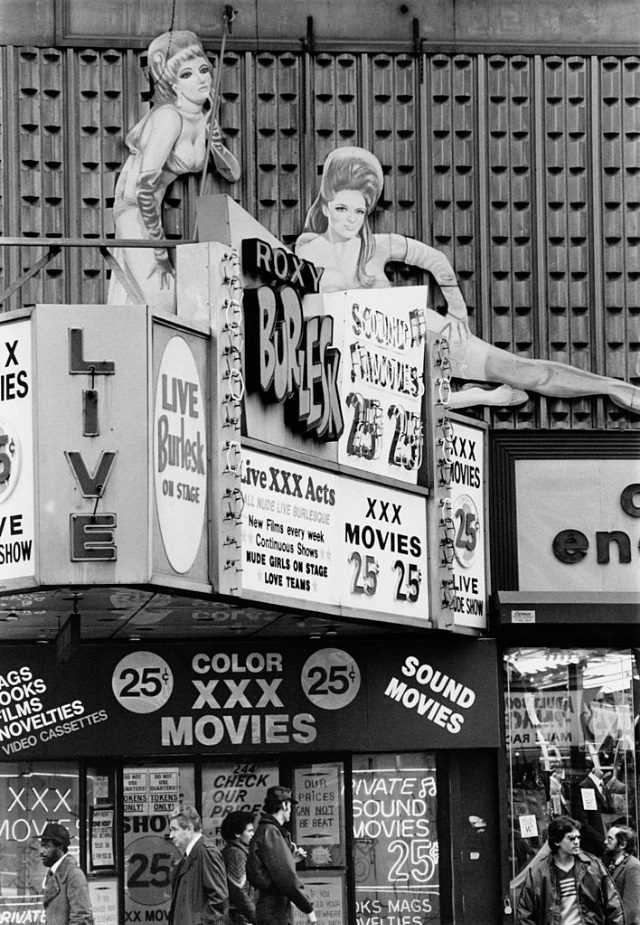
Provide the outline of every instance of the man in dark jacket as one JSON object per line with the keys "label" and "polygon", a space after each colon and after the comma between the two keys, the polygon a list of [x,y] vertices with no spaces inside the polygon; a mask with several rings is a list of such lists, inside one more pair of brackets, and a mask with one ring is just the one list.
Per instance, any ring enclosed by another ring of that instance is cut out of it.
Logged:
{"label": "man in dark jacket", "polygon": [[604,853],[604,842],[606,831],[606,825],[603,817],[610,809],[610,798],[604,778],[604,774],[600,767],[594,767],[587,776],[576,785],[572,802],[572,812],[576,819],[581,824],[582,849],[601,858]]}
{"label": "man in dark jacket", "polygon": [[629,826],[619,825],[610,828],[605,840],[605,862],[611,875],[613,882],[622,900],[625,921],[625,925],[640,925],[640,862],[635,855],[637,840],[635,832]]}
{"label": "man in dark jacket", "polygon": [[279,786],[268,788],[264,805],[264,812],[260,819],[256,832],[250,844],[248,866],[249,880],[258,891],[255,921],[257,925],[290,925],[292,918],[291,903],[308,916],[309,925],[315,925],[317,919],[311,901],[303,892],[302,885],[296,871],[296,862],[305,856],[305,852],[295,846],[285,825],[291,818],[292,806],[295,802],[289,789]]}
{"label": "man in dark jacket", "polygon": [[70,834],[65,826],[56,822],[48,822],[42,831],[40,855],[43,865],[48,868],[43,898],[46,925],[93,925],[93,918],[87,881],[84,874],[68,851],[70,844]]}
{"label": "man in dark jacket", "polygon": [[182,853],[182,858],[172,870],[170,877],[172,893],[169,914],[169,925],[228,925],[228,889],[225,869],[221,854],[212,841],[202,835],[200,815],[192,805],[182,804],[170,816],[169,838]]}
{"label": "man in dark jacket", "polygon": [[549,822],[548,837],[550,853],[532,862],[528,870],[517,907],[516,918],[517,925],[572,925],[577,922],[583,925],[624,925],[624,917],[620,898],[606,869],[598,858],[581,851],[579,823],[568,817],[562,816]]}
{"label": "man in dark jacket", "polygon": [[220,827],[220,833],[225,842],[222,852],[226,870],[229,893],[231,925],[252,925],[255,920],[255,905],[249,891],[246,868],[250,842],[254,835],[253,815],[245,811],[232,811],[225,816]]}

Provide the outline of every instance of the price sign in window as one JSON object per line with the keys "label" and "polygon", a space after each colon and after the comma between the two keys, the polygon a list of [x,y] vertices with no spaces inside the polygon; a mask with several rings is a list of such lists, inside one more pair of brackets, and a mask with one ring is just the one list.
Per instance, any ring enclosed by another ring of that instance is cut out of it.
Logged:
{"label": "price sign in window", "polygon": [[124,835],[126,878],[125,889],[125,921],[148,922],[166,920],[171,895],[169,874],[172,866],[180,857],[180,853],[168,839],[170,813],[181,803],[194,803],[194,776],[192,767],[167,766],[131,767],[123,769]]}
{"label": "price sign in window", "polygon": [[297,845],[306,851],[305,868],[339,867],[345,865],[344,808],[344,778],[342,762],[305,765],[294,769],[294,793],[297,803],[293,817],[294,839]]}
{"label": "price sign in window", "polygon": [[230,812],[239,811],[251,813],[257,821],[262,811],[265,797],[268,788],[279,783],[278,767],[274,761],[256,761],[243,760],[207,765],[202,770],[202,822],[204,834],[216,838],[221,846],[222,840],[219,834],[222,821]]}
{"label": "price sign in window", "polygon": [[355,755],[353,761],[353,862],[355,877],[357,918],[375,916],[379,925],[419,920],[423,923],[440,922],[439,858],[436,828],[437,794],[436,785],[435,756],[429,753],[390,755]]}

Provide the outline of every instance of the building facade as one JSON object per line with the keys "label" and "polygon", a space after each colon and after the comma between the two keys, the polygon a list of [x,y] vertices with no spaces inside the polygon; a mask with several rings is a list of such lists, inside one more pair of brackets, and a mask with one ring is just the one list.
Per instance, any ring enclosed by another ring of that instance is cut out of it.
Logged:
{"label": "building facade", "polygon": [[[39,921],[43,873],[37,853],[38,834],[51,818],[71,827],[73,849],[89,876],[97,923],[164,921],[174,849],[166,838],[168,812],[181,800],[196,803],[212,836],[230,809],[259,810],[266,788],[278,780],[293,787],[298,800],[292,835],[309,853],[301,872],[322,922],[379,925],[513,922],[514,889],[553,815],[593,811],[578,785],[595,766],[609,786],[601,825],[624,819],[637,829],[638,539],[638,414],[603,395],[529,394],[520,404],[450,412],[447,353],[432,330],[411,329],[403,361],[421,383],[416,407],[402,406],[424,439],[386,431],[383,455],[372,452],[375,428],[357,418],[357,400],[382,403],[387,429],[401,420],[391,393],[347,363],[368,339],[349,325],[343,294],[308,294],[287,254],[301,230],[327,154],[344,144],[374,151],[386,178],[373,229],[413,237],[443,251],[453,264],[476,337],[520,360],[545,359],[632,384],[639,381],[638,173],[640,110],[639,20],[635,5],[505,3],[348,4],[338,22],[329,4],[238,3],[229,32],[222,13],[197,3],[91,4],[54,0],[2,8],[2,272],[0,450],[0,666],[0,804],[3,808],[0,908],[6,922]],[[149,106],[148,41],[169,27],[194,29],[204,41],[219,78],[221,130],[243,173],[234,186],[192,175],[175,181],[164,203],[164,230],[176,244],[177,313],[106,305],[109,266],[101,250],[113,236],[111,209],[127,131]],[[295,290],[310,360],[295,354],[326,391],[278,388],[295,374],[282,358],[275,386],[261,367],[260,289],[279,293]],[[399,262],[388,269],[393,288],[367,298],[368,318],[395,319],[398,332],[417,305],[444,312],[442,292],[427,276]],[[270,253],[270,273],[250,260]],[[332,381],[331,348],[343,359]],[[322,353],[318,330],[332,326]]]}

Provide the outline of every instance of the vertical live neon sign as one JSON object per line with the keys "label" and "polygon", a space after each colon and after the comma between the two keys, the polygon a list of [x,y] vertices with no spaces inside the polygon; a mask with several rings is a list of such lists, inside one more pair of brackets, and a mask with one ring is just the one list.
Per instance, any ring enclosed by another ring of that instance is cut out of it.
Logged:
{"label": "vertical live neon sign", "polygon": [[[102,451],[94,470],[90,472],[80,451],[65,451],[66,458],[83,497],[94,502],[92,513],[70,515],[70,559],[75,562],[92,561],[115,561],[117,557],[117,546],[115,542],[115,532],[117,524],[116,514],[111,512],[97,513],[98,502],[102,499],[117,456],[117,451]],[[115,375],[115,363],[107,360],[93,361],[84,359],[84,332],[82,328],[69,328],[69,374],[90,376],[90,387],[83,389],[83,437],[96,438],[100,433],[99,410],[99,393],[95,387],[96,377]]]}

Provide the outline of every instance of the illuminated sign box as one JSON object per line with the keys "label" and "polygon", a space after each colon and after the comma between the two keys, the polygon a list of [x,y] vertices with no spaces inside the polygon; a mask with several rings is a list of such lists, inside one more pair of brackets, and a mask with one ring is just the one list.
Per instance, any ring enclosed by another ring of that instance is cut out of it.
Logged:
{"label": "illuminated sign box", "polygon": [[41,305],[26,313],[10,313],[0,323],[0,339],[10,351],[2,381],[5,394],[0,417],[0,581],[5,589],[44,585],[105,585],[158,583],[208,590],[207,490],[208,422],[207,366],[209,338],[172,319],[158,319],[144,306]]}
{"label": "illuminated sign box", "polygon": [[355,616],[384,615],[423,626],[428,615],[427,572],[426,499],[382,486],[354,479],[247,449],[243,459],[242,500],[235,529],[233,523],[226,528],[239,538],[237,559],[220,574],[220,591],[231,594],[243,594],[256,599],[278,601],[286,605],[293,597],[296,607]]}
{"label": "illuminated sign box", "polygon": [[34,433],[33,422],[35,398],[33,367],[31,319],[23,312],[5,313],[0,332],[0,584],[11,587],[25,587],[35,583],[37,560],[37,548],[35,516]]}
{"label": "illuminated sign box", "polygon": [[[393,293],[388,314],[389,291],[354,292],[301,296],[289,283],[243,290],[241,266],[231,249],[216,243],[182,247],[179,257],[179,282],[188,305],[205,304],[211,326],[217,374],[212,382],[212,444],[216,513],[214,586],[223,594],[303,610],[424,626],[430,626],[427,541],[427,465],[423,429],[426,405],[424,308],[428,291],[423,287]],[[264,247],[276,275],[280,260],[283,275],[291,271],[284,251],[252,238],[251,247]]]}
{"label": "illuminated sign box", "polygon": [[[320,270],[289,251],[228,197],[209,197],[199,218],[204,233],[223,240],[178,248],[178,313],[211,325],[218,374],[213,383],[213,461],[218,534],[214,539],[214,584],[222,593],[287,607],[469,631],[486,627],[485,466],[486,443],[483,428],[459,418],[447,426],[452,437],[445,462],[451,479],[435,491],[437,421],[444,414],[448,389],[437,383],[431,352],[438,334],[428,330],[429,291],[427,286],[317,293]],[[380,523],[360,499],[386,498],[385,491],[394,493],[388,507],[412,513],[410,530],[398,523]],[[300,486],[330,483],[336,505],[320,510],[321,500]],[[441,571],[438,522],[456,530]],[[318,535],[305,519],[304,502],[317,506],[312,515],[331,522]],[[415,555],[403,546],[405,536],[415,537],[420,549]],[[396,531],[403,539],[395,550]]]}
{"label": "illuminated sign box", "polygon": [[[244,305],[246,390],[243,435],[358,470],[362,478],[383,477],[413,484],[426,484],[423,423],[427,412],[425,397],[425,333],[426,286],[395,290],[391,299],[388,290],[360,290],[306,296],[295,315],[291,309],[282,321],[282,305],[294,300],[289,287],[279,309],[275,303],[269,317],[263,301],[273,299],[271,287],[245,290]],[[288,344],[284,336],[288,326],[294,331]],[[290,345],[294,338],[300,344],[295,351]]]}
{"label": "illuminated sign box", "polygon": [[[195,642],[170,646],[154,645],[150,639],[143,648],[84,644],[60,672],[53,647],[5,646],[0,653],[0,674],[6,679],[12,705],[2,708],[0,719],[0,751],[5,761],[119,755],[126,739],[129,756],[183,757],[187,754],[272,754],[275,747],[284,752],[384,749],[447,748],[499,747],[500,735],[496,648],[493,641],[460,638],[454,648],[448,639],[412,635],[412,639],[350,642],[320,645],[303,640],[273,640],[267,645]],[[172,803],[175,792],[170,779],[156,779],[153,794],[138,771],[125,782],[125,811],[145,811],[144,802]]]}

